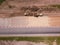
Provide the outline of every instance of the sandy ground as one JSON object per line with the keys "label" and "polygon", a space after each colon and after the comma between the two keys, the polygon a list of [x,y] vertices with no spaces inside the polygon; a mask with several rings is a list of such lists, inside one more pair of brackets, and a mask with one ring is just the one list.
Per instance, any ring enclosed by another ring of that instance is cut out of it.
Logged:
{"label": "sandy ground", "polygon": [[37,17],[34,17],[30,16],[32,17],[27,16],[29,17],[21,16],[20,17],[16,17],[8,18],[0,18],[0,27],[7,27],[5,28],[9,27],[12,28],[16,27],[14,28],[25,27],[60,27],[60,16],[46,16],[35,18]]}
{"label": "sandy ground", "polygon": [[[49,43],[43,42],[35,42],[23,41],[17,41],[13,40],[15,41],[0,41],[0,45],[49,45]],[[57,45],[55,41],[54,40],[53,45]]]}

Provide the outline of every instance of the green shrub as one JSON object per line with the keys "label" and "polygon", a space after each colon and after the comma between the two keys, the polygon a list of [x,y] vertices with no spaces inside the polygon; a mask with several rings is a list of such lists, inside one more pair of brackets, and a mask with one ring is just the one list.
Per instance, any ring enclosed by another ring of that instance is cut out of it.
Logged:
{"label": "green shrub", "polygon": [[4,1],[6,0],[0,0],[0,6]]}

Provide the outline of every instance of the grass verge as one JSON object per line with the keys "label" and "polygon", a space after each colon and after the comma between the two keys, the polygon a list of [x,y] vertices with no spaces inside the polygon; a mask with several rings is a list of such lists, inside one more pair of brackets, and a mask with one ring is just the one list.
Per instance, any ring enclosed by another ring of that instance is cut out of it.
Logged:
{"label": "grass verge", "polygon": [[43,41],[45,40],[48,41],[46,40],[51,41],[57,40],[56,41],[60,42],[60,36],[58,37],[53,36],[55,37],[47,37],[43,36],[45,37],[0,37],[0,40],[9,40],[13,41],[11,40],[22,41],[34,41],[32,42],[39,41]]}

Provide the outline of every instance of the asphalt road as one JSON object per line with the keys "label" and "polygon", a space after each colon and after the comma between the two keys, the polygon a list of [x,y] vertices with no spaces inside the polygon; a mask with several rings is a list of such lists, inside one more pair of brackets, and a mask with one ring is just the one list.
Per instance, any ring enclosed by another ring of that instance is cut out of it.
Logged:
{"label": "asphalt road", "polygon": [[0,34],[49,34],[60,33],[60,27],[56,28],[57,27],[44,27],[38,28],[39,27],[35,28],[5,28],[1,29],[0,27]]}

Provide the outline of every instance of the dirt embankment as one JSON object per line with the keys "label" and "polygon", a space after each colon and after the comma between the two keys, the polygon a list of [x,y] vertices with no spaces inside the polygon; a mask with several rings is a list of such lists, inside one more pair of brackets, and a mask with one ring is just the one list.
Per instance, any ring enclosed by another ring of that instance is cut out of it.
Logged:
{"label": "dirt embankment", "polygon": [[[52,12],[57,13],[55,12],[60,12],[60,10],[54,7],[55,8],[48,7],[50,6],[46,7],[47,4],[51,5],[49,4],[59,4],[60,2],[60,0],[56,1],[57,0],[44,0],[46,1],[42,0],[7,0],[1,4],[0,7],[0,17],[9,17],[20,16],[24,15],[24,13],[27,9],[28,7],[28,11],[30,8],[30,10],[34,10],[38,8],[32,8],[30,7],[36,6],[40,9],[36,12],[46,12],[44,13],[48,12],[46,13],[50,12],[48,13]],[[23,10],[20,9],[23,7],[25,7],[25,9]],[[43,5],[44,5],[44,6],[43,7]],[[25,11],[24,12],[24,10],[25,10]]]}

